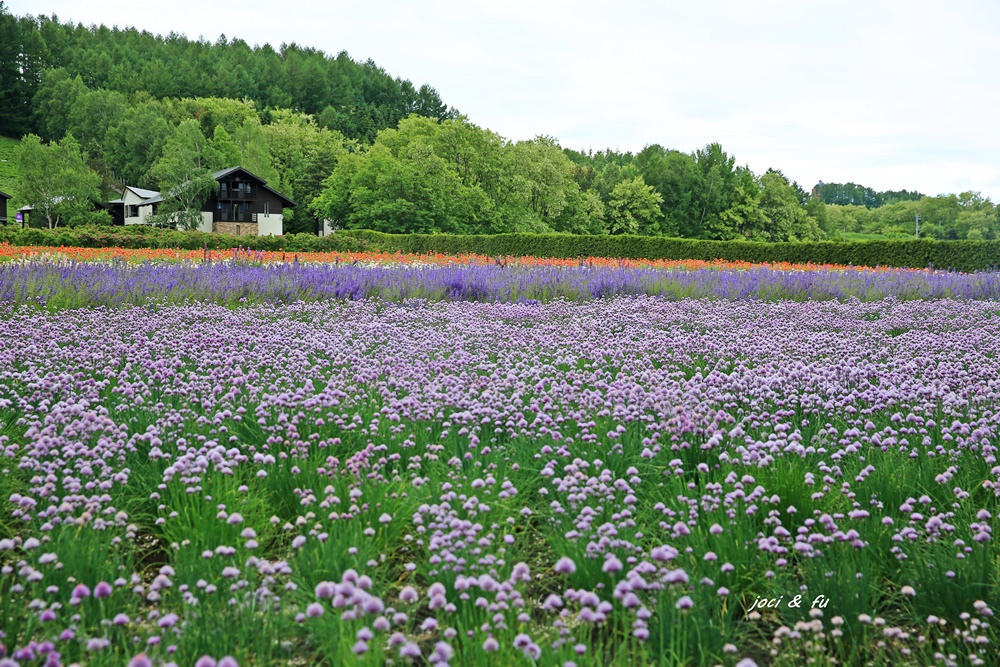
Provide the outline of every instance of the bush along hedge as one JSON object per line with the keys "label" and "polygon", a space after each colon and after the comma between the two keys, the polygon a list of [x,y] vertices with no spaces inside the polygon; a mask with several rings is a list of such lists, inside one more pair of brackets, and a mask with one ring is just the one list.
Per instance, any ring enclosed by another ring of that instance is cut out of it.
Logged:
{"label": "bush along hedge", "polygon": [[272,250],[296,252],[357,252],[375,249],[363,237],[337,236],[319,237],[309,234],[296,234],[277,236],[230,235],[195,231],[187,232],[149,227],[142,225],[131,225],[124,227],[79,227],[56,229],[21,228],[12,226],[0,227],[0,241],[16,245],[98,247],[199,249],[206,248],[216,250],[240,247],[252,250]]}
{"label": "bush along hedge", "polygon": [[0,226],[0,241],[18,245],[148,248],[225,249],[241,247],[253,250],[282,250],[295,252],[324,251],[358,252],[363,251],[458,254],[472,253],[490,256],[529,256],[567,258],[610,257],[637,259],[685,259],[743,261],[755,263],[774,262],[925,268],[971,272],[997,269],[1000,264],[1000,240],[984,241],[884,240],[848,242],[768,243],[682,239],[659,237],[544,234],[453,235],[445,234],[389,234],[366,230],[343,230],[325,238],[304,233],[282,236],[236,236],[198,232],[183,232],[136,225],[125,227],[78,227],[51,230]]}
{"label": "bush along hedge", "polygon": [[755,263],[777,262],[920,268],[930,268],[971,272],[996,269],[1000,261],[1000,241],[881,240],[849,242],[755,243],[740,241],[720,241],[634,236],[601,236],[549,234],[447,235],[398,235],[362,230],[345,230],[336,234],[364,240],[385,252],[438,253],[450,254],[475,253],[491,256],[531,256],[564,258],[605,257],[660,259],[684,259],[744,261]]}

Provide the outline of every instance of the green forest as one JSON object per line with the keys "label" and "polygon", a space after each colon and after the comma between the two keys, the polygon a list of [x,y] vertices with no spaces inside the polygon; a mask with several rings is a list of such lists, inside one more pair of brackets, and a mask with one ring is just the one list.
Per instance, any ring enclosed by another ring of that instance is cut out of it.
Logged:
{"label": "green forest", "polygon": [[775,168],[757,175],[714,142],[688,153],[652,142],[639,152],[575,151],[546,136],[514,142],[478,125],[444,102],[434,88],[393,77],[373,62],[356,63],[345,51],[334,55],[294,44],[251,46],[239,38],[220,37],[214,43],[182,36],[64,22],[55,16],[14,16],[0,1],[0,137],[18,142],[0,167],[0,188],[14,196],[13,204],[46,205],[48,226],[108,223],[107,215],[94,211],[92,203],[116,198],[124,185],[171,192],[216,170],[240,164],[298,203],[285,213],[285,233],[317,232],[325,219],[335,228],[404,233],[533,233],[631,234],[717,240],[794,241],[914,237],[946,239],[1000,239],[1000,208],[976,192],[930,196],[911,191],[877,192],[858,184],[819,184],[807,190]]}

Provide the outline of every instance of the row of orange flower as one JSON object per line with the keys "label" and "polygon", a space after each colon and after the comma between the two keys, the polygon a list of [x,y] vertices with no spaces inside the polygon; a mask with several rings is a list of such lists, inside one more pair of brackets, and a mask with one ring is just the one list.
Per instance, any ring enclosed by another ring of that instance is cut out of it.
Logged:
{"label": "row of orange flower", "polygon": [[679,260],[624,259],[593,257],[568,259],[532,257],[494,257],[476,254],[415,254],[372,252],[302,252],[245,250],[240,249],[220,250],[157,248],[134,249],[117,247],[92,248],[69,246],[50,247],[44,246],[16,246],[0,242],[0,260],[46,257],[82,261],[121,260],[131,262],[154,261],[216,261],[237,260],[269,263],[283,262],[394,264],[443,265],[458,263],[463,264],[495,264],[525,266],[550,266],[641,267],[675,269],[697,269],[710,268],[743,269],[764,266],[780,270],[806,271],[811,270],[850,269],[876,271],[890,270],[891,267],[850,267],[828,264],[773,262],[758,264],[744,261],[683,259]]}

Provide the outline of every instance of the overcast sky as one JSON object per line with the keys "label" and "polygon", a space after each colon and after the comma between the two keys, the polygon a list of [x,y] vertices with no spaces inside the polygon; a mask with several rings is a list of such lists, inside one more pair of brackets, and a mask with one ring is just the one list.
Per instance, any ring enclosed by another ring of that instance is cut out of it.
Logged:
{"label": "overcast sky", "polygon": [[713,141],[758,174],[773,166],[808,189],[817,182],[854,182],[878,189],[915,189],[929,195],[974,190],[1000,203],[1000,1],[984,0],[442,0],[427,2],[399,0],[241,0],[221,3],[208,0],[5,0],[11,14],[56,15],[63,22],[139,28],[161,35],[174,31],[193,39],[241,38],[252,45],[295,43],[335,54],[345,50],[356,62],[370,59],[393,76],[434,87],[445,102],[479,125],[514,141],[547,134],[572,149],[638,151],[652,142],[688,153]]}

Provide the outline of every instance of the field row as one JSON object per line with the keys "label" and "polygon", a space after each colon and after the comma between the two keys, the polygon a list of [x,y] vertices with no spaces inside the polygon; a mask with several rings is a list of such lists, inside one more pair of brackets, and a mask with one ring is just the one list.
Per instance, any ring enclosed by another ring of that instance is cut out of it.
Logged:
{"label": "field row", "polygon": [[304,301],[379,299],[385,302],[401,302],[409,299],[496,302],[547,302],[555,300],[582,301],[625,295],[662,297],[669,300],[708,298],[728,300],[805,301],[839,300],[928,299],[995,300],[1000,298],[1000,272],[969,274],[900,270],[879,272],[826,269],[798,271],[761,267],[742,269],[720,268],[670,268],[615,266],[506,265],[502,263],[371,265],[355,263],[272,263],[243,260],[238,261],[155,263],[48,261],[33,261],[0,263],[0,301],[8,310],[26,303],[52,310],[81,307],[119,307],[131,305],[208,302],[237,306],[252,303],[282,304]]}
{"label": "field row", "polygon": [[292,262],[336,264],[445,266],[450,265],[492,265],[524,267],[546,266],[681,269],[704,269],[709,268],[742,269],[761,267],[784,271],[825,271],[846,269],[877,272],[890,271],[923,271],[916,269],[896,269],[888,267],[851,267],[826,264],[776,262],[758,263],[724,260],[705,261],[696,259],[674,260],[622,259],[599,257],[576,258],[570,259],[522,256],[490,256],[466,253],[461,254],[382,252],[305,252],[245,249],[241,247],[227,250],[219,249],[138,248],[108,247],[99,248],[64,246],[13,245],[3,241],[0,245],[0,261],[19,260],[76,261],[105,261],[118,260],[132,262],[157,261],[221,262],[226,261],[262,263]]}
{"label": "field row", "polygon": [[995,301],[776,302],[666,299],[638,296],[572,303],[318,301],[227,308],[209,303],[6,313],[0,345],[0,615],[7,655],[29,665],[47,658],[118,666],[142,651],[154,665],[230,655],[241,665],[350,663],[601,665],[652,664],[805,664],[810,658],[842,664],[984,664],[1000,637],[990,621],[1000,605],[999,565],[992,538],[1000,501],[996,443],[1000,426],[1000,318]]}

